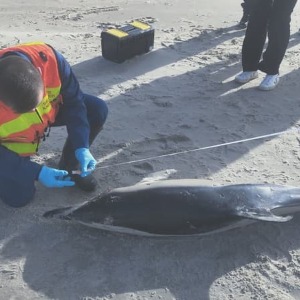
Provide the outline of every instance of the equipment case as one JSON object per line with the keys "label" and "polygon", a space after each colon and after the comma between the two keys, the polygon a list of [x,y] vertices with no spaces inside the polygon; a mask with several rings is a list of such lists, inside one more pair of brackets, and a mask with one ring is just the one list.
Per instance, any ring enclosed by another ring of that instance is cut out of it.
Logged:
{"label": "equipment case", "polygon": [[101,39],[102,55],[104,58],[117,63],[121,63],[137,55],[143,54],[149,52],[153,48],[154,42],[154,29],[149,25],[145,23],[139,21],[135,21],[124,26],[117,28],[109,29],[102,31],[101,35]]}

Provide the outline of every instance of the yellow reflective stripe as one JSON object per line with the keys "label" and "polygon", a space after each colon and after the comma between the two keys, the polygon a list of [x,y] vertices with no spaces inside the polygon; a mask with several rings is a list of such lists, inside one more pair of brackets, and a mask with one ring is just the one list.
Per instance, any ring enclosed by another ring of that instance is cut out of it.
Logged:
{"label": "yellow reflective stripe", "polygon": [[151,26],[145,23],[139,21],[135,21],[129,24],[131,24],[131,25],[142,30],[146,30],[151,28]]}
{"label": "yellow reflective stripe", "polygon": [[40,115],[41,116],[42,116],[50,112],[52,107],[51,107],[49,99],[47,95],[46,95],[39,105],[36,108],[36,109]]}
{"label": "yellow reflective stripe", "polygon": [[0,139],[5,138],[10,135],[15,133],[23,131],[29,128],[33,125],[42,123],[42,121],[43,115],[48,114],[51,110],[52,108],[49,101],[48,96],[45,96],[43,100],[41,102],[36,108],[37,112],[35,111],[30,112],[22,114],[18,117],[4,124],[0,125]]}
{"label": "yellow reflective stripe", "polygon": [[18,44],[17,46],[25,46],[40,45],[45,45],[45,43],[40,41],[35,41],[37,42],[31,42]]}
{"label": "yellow reflective stripe", "polygon": [[28,153],[30,154],[35,153],[38,145],[37,143],[2,143],[1,145],[14,152],[18,154],[24,154]]}
{"label": "yellow reflective stripe", "polygon": [[36,124],[40,124],[41,122],[40,118],[39,117],[36,112],[28,112],[30,113],[25,113],[21,115],[17,118],[4,124],[0,126],[0,139],[8,136],[14,133],[23,131],[29,128],[31,125]]}
{"label": "yellow reflective stripe", "polygon": [[61,86],[57,86],[59,87],[50,88],[46,88],[46,91],[48,95],[49,99],[50,102],[57,98],[59,96],[61,88]]}
{"label": "yellow reflective stripe", "polygon": [[115,36],[119,37],[123,37],[128,36],[128,33],[125,32],[121,30],[117,29],[111,29],[107,30],[107,32],[108,33]]}

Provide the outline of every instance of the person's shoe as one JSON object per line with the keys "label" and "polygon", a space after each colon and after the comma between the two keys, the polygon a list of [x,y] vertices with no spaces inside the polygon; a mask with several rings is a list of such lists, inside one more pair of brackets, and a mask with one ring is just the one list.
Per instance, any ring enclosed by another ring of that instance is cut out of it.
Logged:
{"label": "person's shoe", "polygon": [[246,14],[244,13],[240,21],[237,26],[239,28],[243,29],[247,27],[247,23],[249,19],[249,14]]}
{"label": "person's shoe", "polygon": [[245,29],[247,26],[246,22],[244,22],[240,21],[236,26],[236,28],[241,29]]}
{"label": "person's shoe", "polygon": [[92,176],[94,175],[90,174],[82,178],[80,175],[71,175],[71,179],[75,182],[75,186],[84,191],[88,192],[92,192],[96,190],[97,186],[97,180]]}
{"label": "person's shoe", "polygon": [[247,14],[243,14],[242,19],[241,17],[240,23],[244,23],[245,25],[247,23],[249,19],[249,15]]}
{"label": "person's shoe", "polygon": [[246,83],[252,80],[257,78],[258,76],[258,72],[256,71],[244,71],[246,72],[242,72],[235,77],[235,82],[242,84]]}
{"label": "person's shoe", "polygon": [[277,75],[266,75],[262,82],[261,83],[258,88],[261,90],[266,91],[272,90],[278,85],[279,81],[279,74],[275,74]]}

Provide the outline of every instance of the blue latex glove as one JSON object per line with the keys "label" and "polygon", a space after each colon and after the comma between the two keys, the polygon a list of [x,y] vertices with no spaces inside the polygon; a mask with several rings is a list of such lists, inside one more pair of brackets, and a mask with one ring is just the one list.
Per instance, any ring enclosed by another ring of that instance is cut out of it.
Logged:
{"label": "blue latex glove", "polygon": [[88,175],[95,169],[96,165],[96,161],[90,152],[89,149],[85,148],[80,148],[75,151],[75,155],[80,164],[81,177],[84,177]]}
{"label": "blue latex glove", "polygon": [[43,166],[41,170],[39,175],[38,180],[41,183],[45,186],[50,188],[55,187],[59,187],[74,186],[75,182],[70,180],[70,177],[67,176],[68,172],[64,170],[60,170],[52,168],[46,167],[48,166]]}

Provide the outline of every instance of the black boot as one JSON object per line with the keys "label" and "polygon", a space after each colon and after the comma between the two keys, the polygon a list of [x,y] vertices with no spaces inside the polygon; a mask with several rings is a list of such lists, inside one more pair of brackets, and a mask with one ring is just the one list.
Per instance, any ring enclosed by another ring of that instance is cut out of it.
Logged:
{"label": "black boot", "polygon": [[249,16],[245,14],[244,13],[240,21],[237,26],[242,29],[246,28],[247,27],[247,23],[249,18]]}
{"label": "black boot", "polygon": [[250,12],[249,5],[248,3],[242,3],[241,5],[243,9],[243,15],[238,25],[237,26],[242,29],[247,27],[247,25],[246,25],[249,20],[249,16]]}
{"label": "black boot", "polygon": [[71,175],[71,179],[74,181],[76,186],[82,190],[88,192],[92,192],[96,190],[97,186],[97,181],[93,175],[91,174],[88,175],[82,178],[80,175]]}
{"label": "black boot", "polygon": [[[68,137],[63,148],[62,154],[59,163],[59,169],[66,170],[69,172],[71,178],[75,183],[75,185],[79,188],[84,191],[91,192],[96,190],[97,185],[97,181],[92,174],[90,174],[84,177],[82,177],[79,175],[75,174],[71,174],[73,170],[78,170],[79,168],[79,164],[75,156],[75,152],[73,148],[69,139]],[[90,133],[90,137],[89,141],[90,145],[91,145],[96,137],[102,129],[102,127],[98,128],[91,129]]]}

